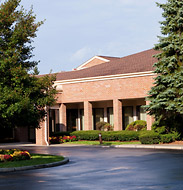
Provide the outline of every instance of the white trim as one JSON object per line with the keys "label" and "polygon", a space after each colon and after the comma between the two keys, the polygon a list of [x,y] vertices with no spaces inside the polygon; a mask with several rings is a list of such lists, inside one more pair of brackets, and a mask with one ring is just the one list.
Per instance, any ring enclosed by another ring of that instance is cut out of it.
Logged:
{"label": "white trim", "polygon": [[89,82],[100,81],[108,80],[121,79],[126,78],[139,77],[148,76],[152,76],[156,75],[152,72],[154,71],[149,71],[145,72],[132,73],[124,74],[111,75],[103,76],[93,77],[83,78],[75,79],[65,80],[55,81],[54,85],[70,84],[77,83]]}
{"label": "white trim", "polygon": [[[47,146],[49,146],[48,140],[47,136],[48,137],[47,131],[48,129],[47,130],[48,125],[47,124],[47,114],[45,117],[45,141]],[[45,110],[47,110],[47,107],[45,105]]]}
{"label": "white trim", "polygon": [[99,56],[95,56],[93,57],[79,66],[76,68],[74,69],[78,70],[85,69],[83,67],[87,64],[95,59],[99,59],[105,62],[109,62],[110,60],[103,58]]}

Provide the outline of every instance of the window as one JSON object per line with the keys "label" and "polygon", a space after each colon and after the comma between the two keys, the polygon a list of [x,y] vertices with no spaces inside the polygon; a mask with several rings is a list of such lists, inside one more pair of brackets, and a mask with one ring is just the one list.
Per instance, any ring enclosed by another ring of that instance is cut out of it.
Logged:
{"label": "window", "polygon": [[141,106],[137,106],[137,115],[139,120],[143,120],[146,121],[146,115],[147,115],[144,108]]}
{"label": "window", "polygon": [[107,113],[108,123],[113,126],[114,124],[113,110],[113,108],[111,107],[109,108],[107,108]]}
{"label": "window", "polygon": [[132,121],[133,123],[133,106],[126,106],[124,107],[123,108],[122,114],[123,118],[122,116],[123,120],[123,129],[125,129],[129,123],[130,124]]}
{"label": "window", "polygon": [[97,122],[101,122],[104,121],[104,109],[102,108],[94,108],[93,111],[93,122],[94,130],[96,130],[96,124]]}

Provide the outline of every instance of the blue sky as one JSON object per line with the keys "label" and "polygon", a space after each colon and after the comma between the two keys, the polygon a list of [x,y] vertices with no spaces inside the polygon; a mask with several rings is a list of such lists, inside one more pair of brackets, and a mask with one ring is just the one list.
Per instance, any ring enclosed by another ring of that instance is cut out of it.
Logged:
{"label": "blue sky", "polygon": [[[95,55],[117,56],[120,57],[139,52],[145,50],[153,48],[154,44],[158,42],[157,36],[160,35],[160,26],[159,21],[163,20],[162,15],[161,17],[162,10],[156,6],[155,0],[50,0],[22,0],[21,4],[24,8],[29,10],[32,4],[34,12],[37,16],[38,21],[46,19],[45,23],[40,27],[33,45],[35,47],[34,54],[35,55],[34,60],[40,60],[38,67],[41,74],[49,73],[51,69],[53,72],[66,71],[71,70],[83,63]],[[156,0],[162,4],[166,1],[164,0]]]}

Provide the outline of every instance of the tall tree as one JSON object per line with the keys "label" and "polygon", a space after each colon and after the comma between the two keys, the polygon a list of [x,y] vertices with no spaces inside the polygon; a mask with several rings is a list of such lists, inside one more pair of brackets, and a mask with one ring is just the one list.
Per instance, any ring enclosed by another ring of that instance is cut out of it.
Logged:
{"label": "tall tree", "polygon": [[156,76],[154,85],[150,91],[147,99],[151,101],[148,107],[147,105],[147,110],[149,114],[155,116],[156,124],[160,126],[164,125],[169,131],[174,130],[181,132],[183,131],[183,76],[183,0],[167,0],[166,4],[161,4],[157,3],[158,6],[164,10],[162,15],[165,19],[161,22],[161,31],[162,35],[159,39],[159,43],[155,45],[155,49],[159,51],[159,52],[155,57],[159,60],[154,64]]}
{"label": "tall tree", "polygon": [[0,5],[0,127],[31,126],[38,127],[40,122],[44,117],[46,113],[45,108],[46,105],[50,105],[55,102],[54,98],[56,91],[53,85],[55,77],[51,75],[42,77],[37,77],[36,74],[38,73],[37,66],[38,62],[32,61],[33,53],[33,48],[31,44],[36,36],[37,29],[44,23],[42,22],[36,22],[36,17],[33,13],[32,9],[29,11],[24,10],[20,5],[21,0],[7,0]]}

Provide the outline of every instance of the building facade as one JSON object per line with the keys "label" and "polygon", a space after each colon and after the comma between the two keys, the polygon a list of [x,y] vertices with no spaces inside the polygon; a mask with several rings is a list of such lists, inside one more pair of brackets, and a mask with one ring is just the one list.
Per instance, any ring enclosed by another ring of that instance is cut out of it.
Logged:
{"label": "building facade", "polygon": [[147,121],[147,127],[150,131],[153,120],[150,116],[146,114],[142,106],[148,104],[145,98],[153,83],[154,78],[153,65],[157,60],[152,56],[158,53],[152,49],[121,58],[114,57],[96,56],[92,58],[72,71],[57,73],[55,84],[58,91],[57,98],[57,102],[54,106],[47,108],[48,113],[44,123],[42,123],[40,129],[36,129],[36,144],[40,145],[44,145],[48,144],[49,135],[55,132],[64,131],[87,130],[96,130],[96,123],[100,121],[104,121],[109,123],[114,126],[114,131],[124,130],[129,123],[139,119]]}

